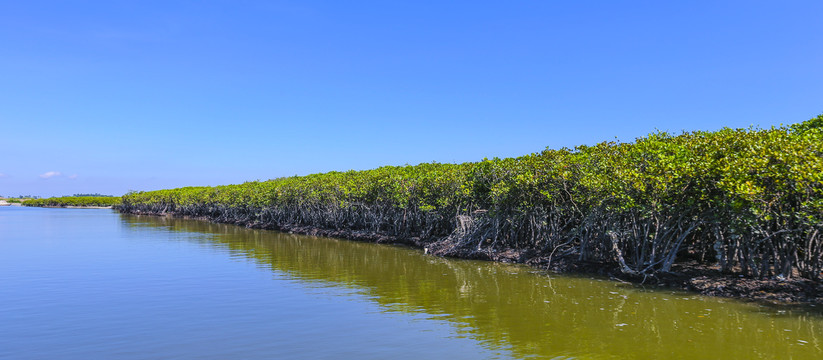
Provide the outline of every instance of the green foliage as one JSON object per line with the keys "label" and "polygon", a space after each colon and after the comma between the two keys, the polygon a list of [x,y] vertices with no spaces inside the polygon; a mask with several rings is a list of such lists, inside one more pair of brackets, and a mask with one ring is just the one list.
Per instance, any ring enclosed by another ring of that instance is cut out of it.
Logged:
{"label": "green foliage", "polygon": [[36,199],[28,200],[22,203],[23,206],[40,207],[59,207],[76,206],[80,207],[85,206],[97,206],[102,207],[119,205],[121,201],[121,197],[101,196],[69,196],[65,197],[55,197],[43,199]]}
{"label": "green foliage", "polygon": [[206,217],[212,220],[270,227],[309,226],[418,238],[434,243],[449,243],[449,249],[469,249],[480,252],[506,248],[529,249],[618,264],[624,272],[643,275],[668,270],[687,250],[707,263],[719,258],[724,269],[757,276],[790,275],[797,269],[806,278],[819,279],[823,259],[823,116],[786,127],[767,129],[727,129],[679,134],[653,133],[632,143],[607,142],[570,149],[548,150],[525,156],[460,164],[421,164],[414,166],[390,166],[364,171],[333,172],[216,187],[195,187],[126,194],[122,199],[122,212],[162,213]]}
{"label": "green foliage", "polygon": [[791,126],[791,131],[798,134],[801,134],[814,129],[823,129],[823,113],[814,118],[801,123],[795,124]]}

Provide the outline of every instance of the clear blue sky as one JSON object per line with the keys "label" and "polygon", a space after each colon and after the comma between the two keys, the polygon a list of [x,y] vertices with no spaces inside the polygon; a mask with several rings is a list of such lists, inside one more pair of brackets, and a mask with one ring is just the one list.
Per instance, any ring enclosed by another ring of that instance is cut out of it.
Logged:
{"label": "clear blue sky", "polygon": [[321,172],[429,162],[462,162],[521,155],[552,148],[612,140],[630,141],[657,129],[675,132],[800,122],[823,112],[823,1],[410,1],[403,4],[393,1],[108,1],[0,1],[0,196],[27,194],[47,196],[94,192],[118,195],[126,192],[195,185],[215,185]]}

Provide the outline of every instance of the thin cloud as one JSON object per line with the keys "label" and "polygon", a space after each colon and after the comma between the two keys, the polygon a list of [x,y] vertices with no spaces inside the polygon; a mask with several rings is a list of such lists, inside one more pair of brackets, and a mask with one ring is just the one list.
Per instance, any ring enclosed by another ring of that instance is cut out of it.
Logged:
{"label": "thin cloud", "polygon": [[47,179],[54,177],[58,177],[62,175],[61,172],[55,171],[50,171],[43,174],[39,175],[40,178]]}
{"label": "thin cloud", "polygon": [[9,176],[3,173],[0,173],[0,178],[5,178]]}
{"label": "thin cloud", "polygon": [[72,179],[77,179],[78,175],[77,174],[73,174],[69,176],[68,177],[68,178],[74,180]]}

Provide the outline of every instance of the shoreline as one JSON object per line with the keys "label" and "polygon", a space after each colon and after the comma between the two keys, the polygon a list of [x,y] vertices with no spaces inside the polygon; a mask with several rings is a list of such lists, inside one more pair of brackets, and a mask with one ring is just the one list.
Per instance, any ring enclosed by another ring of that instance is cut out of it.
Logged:
{"label": "shoreline", "polygon": [[492,249],[488,248],[481,250],[450,247],[446,239],[421,239],[417,237],[400,238],[367,231],[358,231],[342,229],[327,229],[308,226],[268,224],[257,222],[229,221],[220,221],[204,216],[188,216],[169,213],[152,213],[137,211],[118,211],[123,214],[157,216],[164,216],[236,225],[248,228],[270,230],[295,234],[344,239],[354,241],[407,246],[417,249],[423,250],[424,254],[449,258],[523,264],[536,269],[562,274],[570,274],[603,276],[615,281],[631,284],[635,286],[654,286],[659,288],[686,291],[707,296],[720,297],[781,307],[823,305],[823,284],[797,277],[789,279],[756,279],[737,274],[725,274],[720,272],[718,267],[705,265],[692,261],[675,264],[670,273],[662,273],[652,276],[630,276],[622,273],[617,265],[595,262],[579,261],[573,256],[551,256],[534,249]]}

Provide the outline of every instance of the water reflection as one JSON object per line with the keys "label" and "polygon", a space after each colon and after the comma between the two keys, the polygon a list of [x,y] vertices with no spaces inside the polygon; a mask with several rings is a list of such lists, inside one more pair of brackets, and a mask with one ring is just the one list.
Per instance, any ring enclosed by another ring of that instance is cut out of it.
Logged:
{"label": "water reflection", "polygon": [[823,319],[818,315],[801,309],[777,310],[754,305],[675,292],[645,290],[597,279],[539,274],[526,267],[471,261],[460,261],[424,256],[418,251],[388,246],[287,234],[198,221],[159,217],[122,215],[123,224],[133,229],[162,228],[177,232],[202,233],[210,236],[195,238],[205,244],[223,249],[232,255],[255,261],[258,265],[316,286],[348,287],[364,294],[388,311],[420,313],[455,324],[464,335],[483,341],[490,349],[507,349],[520,357],[636,358],[819,359],[823,357]]}

